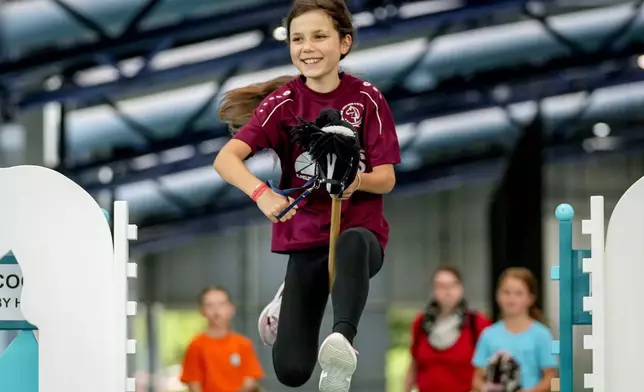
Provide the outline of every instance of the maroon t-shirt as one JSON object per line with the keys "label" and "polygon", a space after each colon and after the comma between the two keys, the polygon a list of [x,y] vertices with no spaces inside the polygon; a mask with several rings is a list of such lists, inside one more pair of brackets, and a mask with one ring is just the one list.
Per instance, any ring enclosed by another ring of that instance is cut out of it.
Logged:
{"label": "maroon t-shirt", "polygon": [[[342,72],[340,85],[334,91],[327,93],[318,93],[307,87],[300,76],[269,95],[256,109],[252,118],[234,138],[242,141],[249,145],[254,153],[264,149],[273,149],[280,158],[282,172],[279,189],[302,187],[315,173],[309,154],[291,141],[286,129],[299,123],[298,117],[313,123],[323,109],[336,109],[341,111],[343,119],[353,125],[358,132],[362,146],[360,172],[371,172],[373,167],[386,164],[399,164],[401,157],[394,121],[389,106],[381,93],[373,85]],[[272,252],[283,253],[320,247],[328,245],[331,213],[331,199],[325,188],[313,192],[299,204],[298,212],[290,221],[273,223]],[[357,192],[348,200],[342,203],[341,231],[354,227],[364,227],[375,233],[384,251],[389,235],[389,226],[383,215],[383,196],[364,192]]]}

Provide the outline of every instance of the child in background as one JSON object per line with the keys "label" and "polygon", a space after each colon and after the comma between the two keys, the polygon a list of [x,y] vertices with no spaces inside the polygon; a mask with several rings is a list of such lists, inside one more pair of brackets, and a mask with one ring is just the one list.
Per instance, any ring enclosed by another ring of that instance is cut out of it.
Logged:
{"label": "child in background", "polygon": [[188,348],[183,363],[183,372],[180,380],[189,386],[189,392],[260,392],[259,381],[264,375],[263,370],[254,351],[253,343],[247,338],[231,331],[231,321],[235,313],[235,308],[226,289],[217,286],[205,288],[199,296],[199,304],[201,313],[207,321],[208,325],[205,331],[194,338]]}
{"label": "child in background", "polygon": [[500,352],[505,352],[511,355],[520,367],[522,392],[549,392],[551,388],[551,380],[555,376],[557,365],[555,357],[550,353],[553,339],[550,331],[543,321],[541,312],[535,305],[537,289],[537,282],[533,275],[527,268],[509,268],[502,275],[499,281],[497,292],[497,301],[501,309],[502,319],[485,330],[482,334],[478,342],[472,363],[477,369],[473,382],[473,391],[486,392],[486,369],[488,365],[488,361]]}
{"label": "child in background", "polygon": [[442,266],[434,273],[432,299],[425,311],[415,318],[412,326],[411,353],[412,358],[405,383],[404,392],[412,392],[416,386],[418,392],[470,392],[474,368],[470,363],[479,337],[484,329],[492,323],[484,315],[468,307],[464,295],[464,289],[461,273],[452,266]]}

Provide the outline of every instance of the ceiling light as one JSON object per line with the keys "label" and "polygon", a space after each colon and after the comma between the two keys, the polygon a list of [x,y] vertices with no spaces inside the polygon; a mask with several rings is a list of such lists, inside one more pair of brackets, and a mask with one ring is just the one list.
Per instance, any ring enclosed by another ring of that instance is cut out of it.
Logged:
{"label": "ceiling light", "polygon": [[610,126],[608,124],[604,123],[598,123],[593,126],[593,133],[596,137],[600,137],[601,138],[609,136],[611,132]]}
{"label": "ceiling light", "polygon": [[273,38],[276,40],[281,41],[285,41],[287,37],[286,36],[286,28],[282,26],[275,28],[273,32]]}

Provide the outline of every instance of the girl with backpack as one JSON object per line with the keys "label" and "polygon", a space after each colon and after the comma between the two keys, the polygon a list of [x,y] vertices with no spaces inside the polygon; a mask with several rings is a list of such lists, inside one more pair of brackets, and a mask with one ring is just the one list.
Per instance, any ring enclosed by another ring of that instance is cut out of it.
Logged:
{"label": "girl with backpack", "polygon": [[461,274],[455,267],[443,266],[436,271],[433,277],[433,297],[426,310],[417,316],[413,323],[412,330],[411,355],[412,359],[405,383],[404,392],[416,391],[421,392],[467,392],[471,390],[474,368],[471,363],[478,337],[491,322],[482,314],[468,308],[465,302]]}

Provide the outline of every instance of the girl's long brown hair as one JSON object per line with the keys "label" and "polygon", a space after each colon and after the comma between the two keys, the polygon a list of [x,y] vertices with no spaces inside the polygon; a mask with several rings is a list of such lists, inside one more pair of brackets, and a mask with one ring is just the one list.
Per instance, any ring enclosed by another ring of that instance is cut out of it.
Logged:
{"label": "girl's long brown hair", "polygon": [[[269,95],[295,78],[297,76],[281,76],[271,80],[228,91],[224,96],[218,110],[219,119],[228,125],[232,135],[236,134],[251,118],[256,107]],[[290,26],[293,19],[305,13],[318,10],[326,13],[333,21],[335,27],[342,39],[348,34],[354,39],[355,32],[350,12],[344,0],[294,0],[292,7],[284,22],[284,26],[287,31],[287,37],[290,37]],[[347,56],[342,54],[341,59]]]}
{"label": "girl's long brown hair", "polygon": [[[499,280],[499,287],[506,278],[514,278],[523,282],[532,296],[536,298],[538,294],[538,283],[533,273],[529,269],[521,267],[511,267],[504,271]],[[534,320],[545,324],[545,319],[542,311],[534,302],[529,309],[529,316]]]}
{"label": "girl's long brown hair", "polygon": [[220,119],[229,126],[230,131],[233,135],[250,120],[256,107],[269,95],[274,91],[285,85],[295,77],[291,76],[281,76],[274,79],[267,81],[232,90],[225,94],[218,110],[218,114]]}

